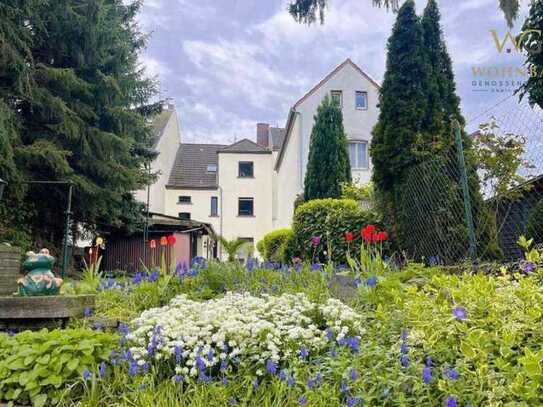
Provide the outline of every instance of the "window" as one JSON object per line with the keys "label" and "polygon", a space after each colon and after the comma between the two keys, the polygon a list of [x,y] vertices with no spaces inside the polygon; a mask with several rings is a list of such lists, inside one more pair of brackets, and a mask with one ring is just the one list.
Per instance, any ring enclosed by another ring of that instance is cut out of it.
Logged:
{"label": "window", "polygon": [[252,198],[239,198],[238,203],[238,216],[253,216],[254,214],[254,199]]}
{"label": "window", "polygon": [[342,102],[342,91],[340,90],[333,90],[332,89],[331,94],[332,101],[338,104],[341,109],[343,105]]}
{"label": "window", "polygon": [[208,164],[207,167],[207,172],[217,172],[217,164]]}
{"label": "window", "polygon": [[178,201],[179,204],[191,204],[191,196],[179,196]]}
{"label": "window", "polygon": [[218,216],[218,197],[211,197],[211,209],[210,216]]}
{"label": "window", "polygon": [[367,110],[368,107],[367,102],[367,92],[357,91],[355,93],[355,105],[357,110]]}
{"label": "window", "polygon": [[239,172],[238,176],[241,178],[252,177],[254,176],[254,167],[253,162],[239,162]]}
{"label": "window", "polygon": [[359,142],[349,142],[349,157],[351,165],[351,168],[356,169],[368,169],[368,160],[367,141],[361,141]]}
{"label": "window", "polygon": [[180,213],[179,214],[179,218],[183,220],[191,220],[191,214],[188,212],[182,212]]}

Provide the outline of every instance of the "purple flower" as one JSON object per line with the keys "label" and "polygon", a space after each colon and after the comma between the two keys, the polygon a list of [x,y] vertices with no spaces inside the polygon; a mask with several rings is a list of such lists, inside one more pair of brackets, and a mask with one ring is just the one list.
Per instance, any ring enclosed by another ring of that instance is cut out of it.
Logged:
{"label": "purple flower", "polygon": [[352,352],[357,353],[359,352],[360,348],[360,339],[357,337],[347,337],[347,344],[350,348]]}
{"label": "purple flower", "polygon": [[128,374],[133,377],[137,375],[139,371],[139,369],[138,365],[136,361],[132,361],[130,364],[128,371]]}
{"label": "purple flower", "polygon": [[202,371],[206,369],[206,366],[203,360],[200,356],[197,356],[195,360],[195,364],[198,370]]}
{"label": "purple flower", "polygon": [[298,402],[300,406],[306,406],[307,402],[307,398],[303,395],[299,397]]}
{"label": "purple flower", "polygon": [[359,287],[361,284],[361,279],[358,277],[354,279],[353,282],[353,283],[355,287]]}
{"label": "purple flower", "polygon": [[139,272],[135,274],[132,280],[132,283],[136,285],[138,285],[142,282],[143,278],[143,274]]}
{"label": "purple flower", "polygon": [[322,265],[317,263],[313,263],[311,266],[311,271],[315,271],[322,270]]}
{"label": "purple flower", "polygon": [[358,373],[356,369],[351,369],[349,375],[351,380],[357,380],[358,376]]}
{"label": "purple flower", "polygon": [[221,360],[220,367],[220,371],[223,371],[227,369],[227,365],[228,366],[226,361],[225,360]]}
{"label": "purple flower", "polygon": [[407,354],[409,350],[408,347],[407,343],[403,342],[402,342],[400,346],[400,353],[403,354]]}
{"label": "purple flower", "polygon": [[307,349],[305,345],[302,345],[299,352],[300,356],[302,359],[306,359],[308,357],[308,353]]}
{"label": "purple flower", "polygon": [[210,362],[212,361],[214,356],[214,352],[213,349],[210,349],[207,354],[207,358]]}
{"label": "purple flower", "polygon": [[255,264],[254,260],[251,258],[247,260],[246,267],[246,271],[250,273],[251,272],[254,270]]}
{"label": "purple flower", "polygon": [[401,332],[400,338],[402,341],[406,341],[408,337],[408,332],[406,328],[403,328]]}
{"label": "purple flower", "polygon": [[337,352],[335,346],[332,346],[330,350],[330,356],[332,356],[334,358],[338,357],[337,356]]}
{"label": "purple flower", "polygon": [[150,274],[147,279],[147,281],[152,283],[157,281],[159,277],[159,273],[156,271],[155,271],[151,273]]}
{"label": "purple flower", "polygon": [[281,381],[285,381],[287,378],[287,376],[285,370],[280,370],[279,375],[278,373],[278,377]]}
{"label": "purple flower", "polygon": [[378,281],[377,278],[378,277],[373,276],[369,278],[368,278],[366,282],[366,285],[369,287],[374,287],[376,286]]}
{"label": "purple flower", "polygon": [[405,354],[403,354],[400,359],[400,360],[402,367],[407,368],[409,365],[409,357]]}
{"label": "purple flower", "polygon": [[431,367],[428,367],[428,366],[423,369],[422,378],[423,376],[423,381],[425,384],[429,384],[432,380],[432,371]]}
{"label": "purple flower", "polygon": [[85,318],[87,318],[91,316],[92,315],[92,311],[91,308],[87,307],[85,308],[84,309],[83,314]]}
{"label": "purple flower", "polygon": [[340,393],[346,393],[348,390],[348,386],[346,382],[342,382],[340,385]]}
{"label": "purple flower", "polygon": [[452,396],[449,396],[446,401],[446,406],[449,407],[457,407],[457,403],[456,399]]}
{"label": "purple flower", "polygon": [[210,376],[206,375],[204,371],[200,371],[199,376],[199,380],[207,384],[207,383],[211,382],[212,378]]}
{"label": "purple flower", "polygon": [[298,273],[300,272],[302,268],[302,264],[300,263],[296,263],[294,266],[295,271]]}
{"label": "purple flower", "polygon": [[106,373],[106,364],[103,362],[101,362],[99,366],[99,374],[100,378],[101,378],[105,377]]}
{"label": "purple flower", "polygon": [[427,367],[431,367],[433,364],[432,358],[429,356],[427,357],[426,358],[425,363]]}
{"label": "purple flower", "polygon": [[524,272],[527,274],[534,272],[536,268],[536,266],[534,263],[530,262],[526,262],[525,264],[524,262]]}
{"label": "purple flower", "polygon": [[144,373],[147,373],[149,369],[149,365],[147,361],[142,365],[142,369]]}
{"label": "purple flower", "polygon": [[307,387],[311,390],[313,390],[315,386],[315,384],[316,384],[314,379],[309,379],[307,383]]}
{"label": "purple flower", "polygon": [[332,341],[334,338],[334,334],[331,328],[327,328],[326,331],[326,337],[328,341]]}
{"label": "purple flower", "polygon": [[453,314],[456,319],[461,320],[467,320],[468,316],[467,317],[467,312],[465,308],[461,306],[458,306],[453,309]]}
{"label": "purple flower", "polygon": [[449,368],[447,366],[444,370],[444,375],[446,379],[455,381],[458,380],[460,375],[459,375],[458,371],[453,368]]}
{"label": "purple flower", "polygon": [[321,236],[312,236],[311,238],[311,242],[313,246],[314,247],[318,247],[321,242]]}
{"label": "purple flower", "polygon": [[225,377],[223,377],[222,382],[224,386],[227,386],[229,382],[227,378]]}
{"label": "purple flower", "polygon": [[358,397],[354,397],[348,396],[346,398],[346,404],[348,407],[352,407],[354,406],[362,403],[362,399]]}
{"label": "purple flower", "polygon": [[86,381],[87,381],[92,378],[92,373],[87,369],[85,369],[82,374],[83,380]]}
{"label": "purple flower", "polygon": [[253,382],[253,388],[254,390],[258,389],[259,385],[260,385],[259,382],[258,378],[254,378],[256,379]]}
{"label": "purple flower", "polygon": [[296,383],[294,378],[292,375],[288,377],[287,382],[288,387],[290,388],[294,387]]}
{"label": "purple flower", "polygon": [[128,325],[123,323],[120,323],[118,327],[118,332],[123,336],[125,336],[129,334],[130,332]]}
{"label": "purple flower", "polygon": [[270,374],[275,375],[277,371],[277,369],[276,365],[272,359],[268,359],[266,363],[266,368],[267,370]]}
{"label": "purple flower", "polygon": [[180,363],[182,360],[182,350],[180,346],[178,345],[177,344],[174,348],[175,357],[176,361],[176,363]]}
{"label": "purple flower", "polygon": [[14,337],[15,335],[14,331],[10,329],[9,328],[7,335],[8,333],[8,337]]}
{"label": "purple flower", "polygon": [[182,375],[175,375],[174,377],[174,381],[178,383],[183,382],[184,379]]}

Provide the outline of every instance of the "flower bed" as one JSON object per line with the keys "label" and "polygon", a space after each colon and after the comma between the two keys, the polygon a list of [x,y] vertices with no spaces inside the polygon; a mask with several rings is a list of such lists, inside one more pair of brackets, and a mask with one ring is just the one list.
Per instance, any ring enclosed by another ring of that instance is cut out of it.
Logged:
{"label": "flower bed", "polygon": [[173,367],[172,374],[196,377],[206,380],[242,365],[252,367],[257,375],[263,375],[266,370],[272,374],[291,358],[305,358],[312,354],[319,354],[333,339],[340,344],[357,347],[363,332],[360,316],[354,310],[333,298],[322,304],[312,303],[304,294],[285,294],[279,297],[266,295],[259,297],[243,294],[227,293],[223,298],[202,302],[191,301],[184,295],[178,296],[167,306],[146,311],[133,322],[135,330],[126,337],[132,345],[130,350],[137,365],[142,366],[146,363],[162,363],[164,368]]}

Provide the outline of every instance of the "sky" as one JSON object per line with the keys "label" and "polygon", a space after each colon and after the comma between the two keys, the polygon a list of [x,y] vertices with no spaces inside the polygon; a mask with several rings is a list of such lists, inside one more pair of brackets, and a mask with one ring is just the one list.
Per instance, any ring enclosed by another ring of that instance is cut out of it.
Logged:
{"label": "sky", "polygon": [[[309,26],[296,23],[287,12],[288,0],[145,0],[139,22],[142,30],[150,34],[148,47],[140,58],[149,76],[157,77],[160,82],[160,98],[173,98],[179,115],[183,142],[212,143],[230,143],[245,137],[255,139],[257,121],[284,127],[290,107],[327,74],[348,57],[378,81],[382,81],[386,59],[386,42],[395,19],[394,13],[372,6],[372,0],[330,0],[325,23]],[[452,59],[463,113],[471,128],[484,118],[484,113],[507,97],[509,102],[516,100],[511,91],[514,87],[505,84],[474,86],[474,69],[521,67],[523,56],[515,52],[507,53],[508,42],[500,54],[490,32],[495,29],[497,37],[501,42],[508,30],[497,0],[440,0],[444,36]],[[418,14],[422,13],[426,0],[416,0]],[[522,17],[510,32],[517,34],[520,30]],[[525,15],[528,1],[524,0],[520,15]]]}

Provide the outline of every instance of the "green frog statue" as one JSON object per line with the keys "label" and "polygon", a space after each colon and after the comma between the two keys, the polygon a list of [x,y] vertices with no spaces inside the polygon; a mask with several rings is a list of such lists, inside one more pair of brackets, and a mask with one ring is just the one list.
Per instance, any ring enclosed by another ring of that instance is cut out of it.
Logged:
{"label": "green frog statue", "polygon": [[19,295],[24,296],[35,296],[58,295],[63,281],[61,278],[57,278],[51,270],[55,261],[55,257],[51,256],[48,249],[43,249],[37,254],[31,251],[26,253],[27,258],[23,264],[23,268],[26,275],[18,280],[19,291]]}

